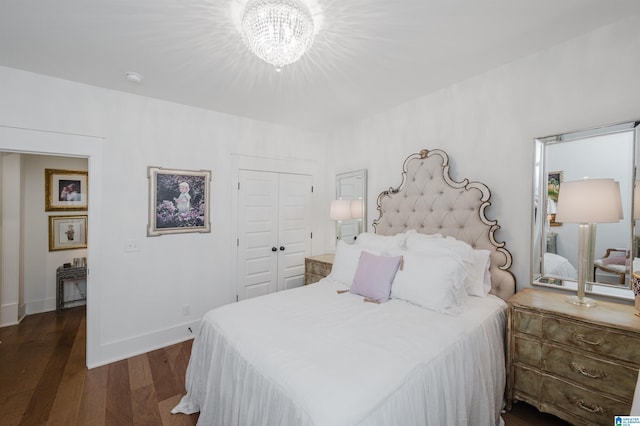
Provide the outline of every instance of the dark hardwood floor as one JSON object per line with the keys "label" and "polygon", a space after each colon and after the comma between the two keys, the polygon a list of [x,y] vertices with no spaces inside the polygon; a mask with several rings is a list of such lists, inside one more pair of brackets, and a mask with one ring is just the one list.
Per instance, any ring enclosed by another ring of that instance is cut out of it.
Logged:
{"label": "dark hardwood floor", "polygon": [[[28,316],[19,325],[0,328],[0,426],[23,425],[80,425],[84,426],[113,425],[196,425],[198,415],[171,415],[170,411],[185,393],[184,378],[191,350],[192,340],[90,370],[85,368],[85,307],[67,309],[60,315],[51,312]],[[511,412],[503,414],[506,426],[563,426],[567,424],[524,403],[518,403]]]}
{"label": "dark hardwood floor", "polygon": [[184,379],[191,348],[191,341],[158,350],[90,370],[85,367],[85,307],[67,309],[59,316],[52,312],[28,316],[17,326],[0,328],[0,425],[118,425],[195,425],[198,416],[173,415],[169,412],[177,403],[185,392]]}

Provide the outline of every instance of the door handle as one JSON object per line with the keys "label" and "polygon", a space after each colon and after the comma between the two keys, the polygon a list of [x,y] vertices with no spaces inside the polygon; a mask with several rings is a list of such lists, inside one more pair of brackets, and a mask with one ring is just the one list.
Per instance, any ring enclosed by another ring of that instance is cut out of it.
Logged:
{"label": "door handle", "polygon": [[280,251],[284,251],[285,249],[285,247],[283,246],[281,246],[279,247]]}
{"label": "door handle", "polygon": [[271,248],[272,253],[273,252],[276,252],[277,250],[277,249],[275,246]]}

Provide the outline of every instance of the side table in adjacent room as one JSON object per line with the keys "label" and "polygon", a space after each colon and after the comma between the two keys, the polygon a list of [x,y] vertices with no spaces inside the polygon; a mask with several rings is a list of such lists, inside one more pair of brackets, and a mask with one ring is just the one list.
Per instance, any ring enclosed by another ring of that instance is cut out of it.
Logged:
{"label": "side table in adjacent room", "polygon": [[56,273],[56,312],[60,314],[62,310],[70,306],[67,305],[74,304],[74,306],[81,304],[78,302],[86,302],[86,291],[84,297],[71,300],[64,300],[64,285],[65,281],[73,281],[86,280],[87,274],[87,266],[77,267],[61,267],[63,266],[57,268]]}

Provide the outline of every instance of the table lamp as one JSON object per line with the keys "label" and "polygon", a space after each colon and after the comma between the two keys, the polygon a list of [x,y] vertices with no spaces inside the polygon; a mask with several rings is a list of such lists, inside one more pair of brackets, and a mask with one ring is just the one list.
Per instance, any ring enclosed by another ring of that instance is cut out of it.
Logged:
{"label": "table lamp", "polygon": [[593,260],[593,252],[596,223],[615,223],[622,219],[622,208],[619,182],[609,179],[590,179],[586,178],[581,180],[565,182],[561,184],[557,206],[556,220],[561,223],[578,223],[578,272],[577,295],[568,297],[566,301],[570,303],[586,307],[596,306],[596,301],[585,296],[585,292],[587,277],[591,272],[590,264]]}
{"label": "table lamp", "polygon": [[353,219],[363,219],[364,217],[364,200],[362,199],[357,199],[355,200],[351,200],[350,209],[350,218]]}
{"label": "table lamp", "polygon": [[332,200],[330,207],[330,219],[338,221],[338,226],[337,239],[340,240],[342,236],[340,221],[347,220],[351,219],[351,201],[344,199],[339,199],[337,200]]}

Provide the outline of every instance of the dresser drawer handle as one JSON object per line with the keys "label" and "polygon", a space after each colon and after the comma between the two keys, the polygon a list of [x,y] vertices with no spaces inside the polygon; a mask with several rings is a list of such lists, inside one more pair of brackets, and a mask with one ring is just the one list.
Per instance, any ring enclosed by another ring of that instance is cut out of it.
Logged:
{"label": "dresser drawer handle", "polygon": [[598,346],[602,345],[605,341],[604,338],[600,337],[594,340],[588,340],[584,334],[579,334],[575,333],[574,336],[574,340],[579,343],[582,343],[593,346]]}
{"label": "dresser drawer handle", "polygon": [[584,400],[578,398],[574,396],[573,396],[569,398],[571,403],[577,407],[581,409],[590,413],[599,414],[603,414],[604,412],[604,408],[600,406],[596,405],[589,406],[584,403]]}
{"label": "dresser drawer handle", "polygon": [[579,373],[587,377],[595,379],[603,379],[609,375],[605,372],[597,370],[592,370],[590,371],[580,364],[576,362],[571,362],[571,366],[574,371]]}

